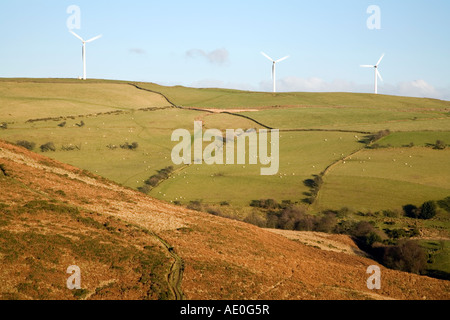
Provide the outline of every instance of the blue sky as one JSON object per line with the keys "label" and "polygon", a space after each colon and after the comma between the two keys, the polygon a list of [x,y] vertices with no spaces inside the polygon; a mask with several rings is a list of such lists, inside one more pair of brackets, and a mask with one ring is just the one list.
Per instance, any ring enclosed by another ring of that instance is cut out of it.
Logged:
{"label": "blue sky", "polygon": [[[429,97],[450,100],[450,1],[446,0],[369,0],[274,1],[270,0],[188,1],[114,1],[1,0],[0,5],[0,77],[53,77],[76,78],[82,74],[81,53],[81,42],[68,32],[67,21],[70,15],[66,12],[68,5],[78,5],[81,11],[81,28],[73,30],[86,39],[103,33],[103,38],[87,45],[87,78],[97,78],[146,81],[167,85],[182,85],[200,87],[221,87],[262,91],[271,91],[271,63],[259,53],[263,51],[275,59],[290,55],[289,59],[277,65],[277,91],[332,91],[373,92],[373,70],[358,67],[362,64],[375,64],[382,53],[386,55],[379,68],[385,82],[379,83],[379,93]],[[381,29],[369,30],[366,22],[370,15],[366,11],[371,4],[380,7]]]}

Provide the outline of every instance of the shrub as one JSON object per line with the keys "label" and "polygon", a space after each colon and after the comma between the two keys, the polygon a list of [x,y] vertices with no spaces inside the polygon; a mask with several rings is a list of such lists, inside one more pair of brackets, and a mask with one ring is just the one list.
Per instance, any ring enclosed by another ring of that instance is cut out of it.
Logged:
{"label": "shrub", "polygon": [[130,144],[127,142],[123,143],[125,144],[120,145],[120,148],[130,150],[134,150],[138,148],[138,143],[136,142],[134,142]]}
{"label": "shrub", "polygon": [[43,152],[54,151],[52,152],[56,151],[56,149],[53,143],[54,142],[49,142],[40,146],[41,151]]}
{"label": "shrub", "polygon": [[35,148],[36,144],[34,142],[30,142],[25,140],[20,140],[16,142],[16,145],[23,147],[29,150],[33,150]]}
{"label": "shrub", "polygon": [[219,205],[224,206],[229,206],[230,205],[228,201],[223,201],[219,203],[221,204]]}
{"label": "shrub", "polygon": [[436,203],[433,201],[428,201],[424,203],[423,203],[420,209],[419,215],[418,218],[423,219],[429,219],[433,218],[436,214]]}
{"label": "shrub", "polygon": [[364,237],[370,233],[373,232],[375,232],[375,230],[374,226],[370,223],[366,221],[360,221],[353,226],[355,227],[351,230],[350,231],[351,235],[355,236],[356,237]]}
{"label": "shrub", "polygon": [[76,123],[77,126],[79,127],[83,127],[85,125],[84,121],[81,120],[80,123]]}
{"label": "shrub", "polygon": [[266,222],[261,216],[254,212],[251,213],[244,218],[244,222],[249,223],[255,225],[259,227],[264,227],[266,226]]}
{"label": "shrub", "polygon": [[440,200],[436,203],[440,206],[439,207],[450,213],[450,196],[442,200]]}
{"label": "shrub", "polygon": [[381,236],[377,233],[373,231],[370,231],[365,237],[365,245],[367,246],[371,246],[376,242],[381,242],[382,240]]}
{"label": "shrub", "polygon": [[409,204],[404,206],[403,205],[403,210],[406,216],[412,218],[417,218],[418,216],[418,209],[415,205]]}
{"label": "shrub", "polygon": [[422,273],[426,267],[427,257],[426,252],[415,241],[409,240],[407,241],[400,241],[397,245],[386,247],[383,258],[383,262],[387,267],[408,272],[417,273],[417,274]]}
{"label": "shrub", "polygon": [[394,218],[398,217],[398,212],[393,210],[384,210],[382,211],[383,215],[383,216],[387,217]]}
{"label": "shrub", "polygon": [[316,231],[329,233],[333,231],[335,228],[337,223],[336,216],[334,213],[328,212],[327,214],[318,221],[317,220]]}
{"label": "shrub", "polygon": [[8,124],[6,122],[2,122],[0,125],[0,129],[7,129],[8,128]]}
{"label": "shrub", "polygon": [[65,127],[66,123],[66,121],[62,122],[57,125],[60,127]]}
{"label": "shrub", "polygon": [[281,206],[273,199],[262,199],[258,200],[251,200],[250,205],[250,206],[255,207],[257,207],[267,209],[277,209]]}
{"label": "shrub", "polygon": [[438,150],[442,150],[446,148],[446,144],[445,142],[441,140],[437,140],[433,148]]}
{"label": "shrub", "polygon": [[0,164],[0,173],[4,175],[4,176],[8,176],[8,174],[5,168],[5,165],[1,163]]}
{"label": "shrub", "polygon": [[382,130],[368,137],[369,144],[380,139],[384,137],[389,135],[391,133],[389,129],[385,129],[387,130]]}
{"label": "shrub", "polygon": [[191,200],[187,206],[188,209],[198,211],[202,211],[202,205],[200,200],[193,200],[192,202]]}

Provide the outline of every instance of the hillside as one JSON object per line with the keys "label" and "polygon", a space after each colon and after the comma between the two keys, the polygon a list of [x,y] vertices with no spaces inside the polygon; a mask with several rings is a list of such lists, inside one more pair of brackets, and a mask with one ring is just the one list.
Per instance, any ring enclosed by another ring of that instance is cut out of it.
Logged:
{"label": "hillside", "polygon": [[[382,268],[382,290],[372,291],[366,288],[366,267],[377,263],[367,258],[347,253],[322,250],[245,223],[187,209],[160,201],[100,177],[0,140],[0,257],[2,267],[0,271],[0,298],[5,299],[76,299],[140,299],[177,298],[198,299],[450,299],[450,284],[446,281]],[[66,268],[73,263],[81,268],[83,291],[72,292],[65,288]]]}

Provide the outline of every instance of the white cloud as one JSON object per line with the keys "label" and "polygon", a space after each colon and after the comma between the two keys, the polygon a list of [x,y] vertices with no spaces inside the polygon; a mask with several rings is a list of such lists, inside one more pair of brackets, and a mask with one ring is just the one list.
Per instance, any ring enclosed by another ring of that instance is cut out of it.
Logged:
{"label": "white cloud", "polygon": [[392,89],[387,89],[393,91],[392,94],[398,94],[403,96],[422,97],[435,98],[439,99],[443,99],[450,94],[450,91],[444,92],[447,90],[441,89],[437,89],[428,83],[424,80],[415,80],[408,82],[402,82],[398,84]]}
{"label": "white cloud", "polygon": [[[303,78],[295,77],[287,77],[277,80],[277,92],[343,92],[366,93],[373,93],[373,84],[359,84],[341,79],[337,79],[330,82],[318,77]],[[394,85],[383,83],[379,83],[378,90],[380,94],[441,99],[450,101],[450,87],[444,88],[436,88],[428,83],[424,80],[414,80],[416,81],[402,82]],[[215,79],[204,79],[188,84],[192,87],[203,88],[223,88],[253,91],[258,91],[271,92],[273,87],[273,83],[270,79],[262,81],[256,86],[249,83],[231,82],[227,82]]]}
{"label": "white cloud", "polygon": [[191,58],[201,57],[206,59],[209,63],[221,65],[224,64],[228,61],[229,57],[229,53],[225,48],[221,48],[210,52],[205,52],[204,50],[198,49],[191,49],[185,52],[186,57]]}
{"label": "white cloud", "polygon": [[140,48],[133,48],[129,49],[129,52],[135,54],[141,55],[146,54],[146,51]]}
{"label": "white cloud", "polygon": [[[373,93],[373,84],[358,84],[344,80],[339,79],[329,82],[317,77],[306,78],[290,77],[285,77],[277,81],[277,91],[282,92],[294,92],[298,91],[303,92],[354,92]],[[379,83],[378,90],[380,94],[397,95],[403,96],[432,98],[439,99],[450,100],[450,87],[444,88],[436,88],[422,79],[406,82],[401,82],[395,85]],[[260,91],[272,91],[272,81],[262,81],[259,85]]]}

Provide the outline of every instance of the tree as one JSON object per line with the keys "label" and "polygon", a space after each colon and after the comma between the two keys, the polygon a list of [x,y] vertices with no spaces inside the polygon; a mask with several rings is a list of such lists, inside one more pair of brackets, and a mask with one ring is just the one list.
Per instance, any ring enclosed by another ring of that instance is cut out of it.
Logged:
{"label": "tree", "polygon": [[403,210],[406,216],[412,218],[418,218],[418,209],[415,205],[409,204],[404,206],[403,205]]}
{"label": "tree", "polygon": [[433,201],[428,201],[424,203],[423,203],[420,209],[419,215],[418,218],[423,219],[429,219],[433,218],[436,214],[436,203]]}
{"label": "tree", "polygon": [[404,271],[418,274],[423,272],[425,270],[427,261],[427,257],[426,253],[422,247],[415,241],[409,240],[405,241],[400,241],[398,245],[392,246],[387,247],[384,252],[383,261],[385,265],[391,268]]}

